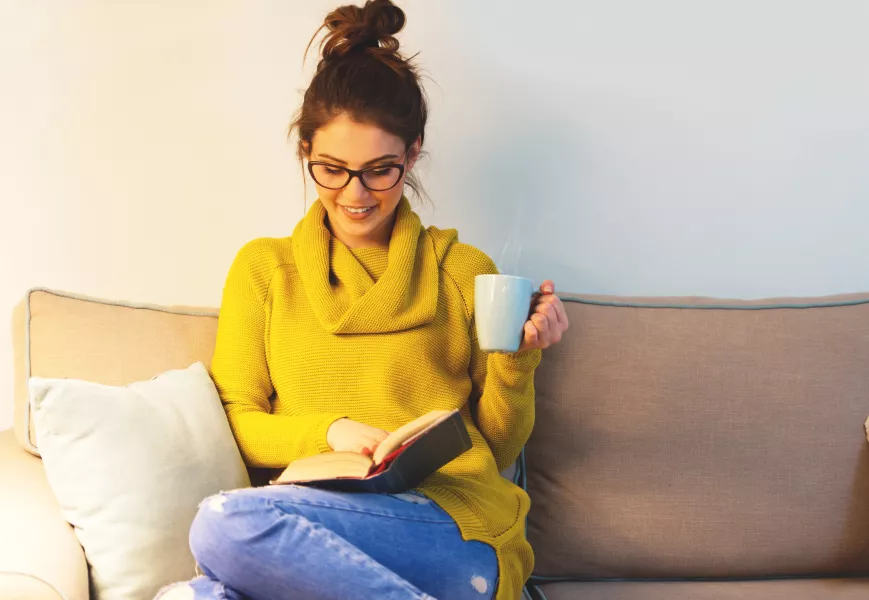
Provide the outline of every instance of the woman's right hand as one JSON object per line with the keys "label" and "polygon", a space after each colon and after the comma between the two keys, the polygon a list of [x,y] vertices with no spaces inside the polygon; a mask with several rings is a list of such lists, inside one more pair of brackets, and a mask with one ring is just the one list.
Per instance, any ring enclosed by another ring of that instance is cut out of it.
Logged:
{"label": "woman's right hand", "polygon": [[327,431],[327,444],[335,451],[350,451],[365,455],[371,455],[379,443],[389,434],[385,431],[347,418],[342,418],[332,423]]}

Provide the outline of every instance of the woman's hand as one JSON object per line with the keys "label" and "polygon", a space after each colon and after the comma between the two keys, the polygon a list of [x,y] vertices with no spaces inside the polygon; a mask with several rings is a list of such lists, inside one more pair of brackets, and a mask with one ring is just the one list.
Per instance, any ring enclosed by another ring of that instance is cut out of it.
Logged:
{"label": "woman's hand", "polygon": [[554,284],[551,280],[547,280],[541,285],[540,292],[536,294],[532,302],[530,319],[524,325],[523,339],[518,351],[547,348],[560,341],[563,334],[568,328],[569,324],[565,309],[561,301],[554,293]]}
{"label": "woman's hand", "polygon": [[379,443],[389,434],[385,431],[347,418],[342,418],[332,423],[327,431],[327,444],[335,451],[350,451],[368,456],[372,454]]}

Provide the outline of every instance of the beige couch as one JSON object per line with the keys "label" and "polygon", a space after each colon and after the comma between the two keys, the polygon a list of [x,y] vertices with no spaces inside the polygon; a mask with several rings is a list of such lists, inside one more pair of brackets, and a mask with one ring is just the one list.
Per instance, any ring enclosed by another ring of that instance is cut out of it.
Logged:
{"label": "beige couch", "polygon": [[[563,343],[547,351],[537,375],[537,423],[525,455],[524,480],[533,500],[527,531],[538,558],[529,591],[540,600],[576,598],[600,600],[808,599],[845,600],[869,598],[869,450],[862,424],[869,411],[869,294],[807,300],[723,301],[693,298],[641,299],[564,296],[572,325]],[[87,599],[89,590],[85,557],[69,526],[63,521],[38,459],[38,440],[29,425],[25,382],[28,376],[71,377],[118,385],[148,378],[161,371],[209,361],[216,328],[215,310],[118,305],[35,289],[16,312],[16,429],[0,433],[0,599]]]}

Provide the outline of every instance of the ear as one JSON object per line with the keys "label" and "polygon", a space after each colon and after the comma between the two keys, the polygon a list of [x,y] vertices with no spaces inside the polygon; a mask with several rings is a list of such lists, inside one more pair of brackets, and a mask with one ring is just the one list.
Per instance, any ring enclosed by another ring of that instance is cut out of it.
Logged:
{"label": "ear", "polygon": [[421,139],[417,138],[415,142],[408,148],[407,155],[408,156],[407,163],[407,171],[411,170],[420,156],[421,148]]}

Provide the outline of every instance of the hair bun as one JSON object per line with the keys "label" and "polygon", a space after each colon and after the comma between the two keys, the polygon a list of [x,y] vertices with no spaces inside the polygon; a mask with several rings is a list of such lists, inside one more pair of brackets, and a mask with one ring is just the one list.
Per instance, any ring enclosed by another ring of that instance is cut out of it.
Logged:
{"label": "hair bun", "polygon": [[323,61],[342,57],[351,53],[373,49],[373,53],[383,58],[401,59],[398,55],[399,42],[394,36],[404,27],[406,20],[404,12],[389,0],[367,0],[364,6],[347,5],[339,7],[327,15],[323,25],[329,32],[323,42],[322,47]]}

